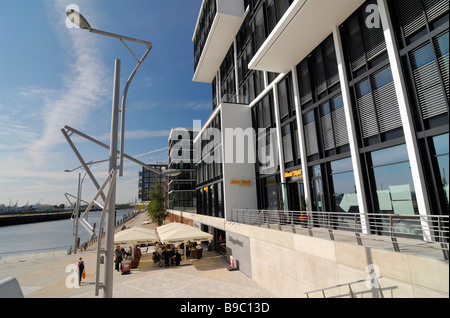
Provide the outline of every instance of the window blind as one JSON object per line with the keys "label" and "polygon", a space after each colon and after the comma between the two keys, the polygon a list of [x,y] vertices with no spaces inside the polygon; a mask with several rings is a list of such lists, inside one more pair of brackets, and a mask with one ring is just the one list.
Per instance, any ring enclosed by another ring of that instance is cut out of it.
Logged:
{"label": "window blind", "polygon": [[447,97],[447,101],[449,101],[449,32],[447,31],[437,36],[437,37],[433,40],[438,60],[439,69],[440,69],[446,92]]}
{"label": "window blind", "polygon": [[406,38],[413,34],[420,29],[425,26],[425,18],[420,0],[398,0],[397,4],[403,31]]}
{"label": "window blind", "polygon": [[[428,119],[441,114],[447,112],[447,107],[444,92],[440,82],[438,65],[434,57],[433,49],[430,43],[427,42],[416,49],[410,52],[410,55],[414,80],[416,87],[419,103],[423,118]],[[447,63],[447,71],[448,69],[448,55],[447,57],[447,61],[443,63],[445,69],[445,63]]]}

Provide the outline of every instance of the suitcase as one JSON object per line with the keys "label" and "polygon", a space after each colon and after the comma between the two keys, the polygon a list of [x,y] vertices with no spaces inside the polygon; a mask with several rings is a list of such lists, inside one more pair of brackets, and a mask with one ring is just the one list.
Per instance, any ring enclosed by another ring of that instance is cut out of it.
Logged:
{"label": "suitcase", "polygon": [[126,260],[121,263],[121,274],[123,275],[130,274],[131,272],[131,262],[130,260]]}

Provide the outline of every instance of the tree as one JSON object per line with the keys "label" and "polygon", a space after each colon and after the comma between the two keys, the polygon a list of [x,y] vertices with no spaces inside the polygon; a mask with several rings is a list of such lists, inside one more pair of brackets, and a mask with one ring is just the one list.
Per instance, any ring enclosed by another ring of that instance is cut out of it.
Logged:
{"label": "tree", "polygon": [[156,179],[153,190],[149,194],[151,200],[148,206],[148,214],[152,221],[157,223],[158,226],[162,225],[164,221],[168,216],[168,214],[164,206],[164,197],[163,188],[160,182]]}

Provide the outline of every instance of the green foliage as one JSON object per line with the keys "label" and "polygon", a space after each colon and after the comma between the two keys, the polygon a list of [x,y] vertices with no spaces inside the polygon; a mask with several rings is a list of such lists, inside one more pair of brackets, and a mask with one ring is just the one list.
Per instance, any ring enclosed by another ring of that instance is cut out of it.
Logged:
{"label": "green foliage", "polygon": [[158,226],[162,225],[164,221],[168,215],[164,206],[164,195],[163,188],[160,182],[157,179],[155,182],[154,188],[149,194],[150,200],[151,200],[148,206],[148,214],[152,221],[155,222]]}

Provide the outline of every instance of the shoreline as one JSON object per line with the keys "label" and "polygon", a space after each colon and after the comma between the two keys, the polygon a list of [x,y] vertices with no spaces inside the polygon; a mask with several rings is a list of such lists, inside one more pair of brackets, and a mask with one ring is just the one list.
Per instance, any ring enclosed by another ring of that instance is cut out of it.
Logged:
{"label": "shoreline", "polygon": [[72,216],[73,212],[65,212],[43,213],[29,214],[25,215],[21,215],[1,216],[0,219],[0,227],[27,224],[36,223],[59,220],[68,219]]}

